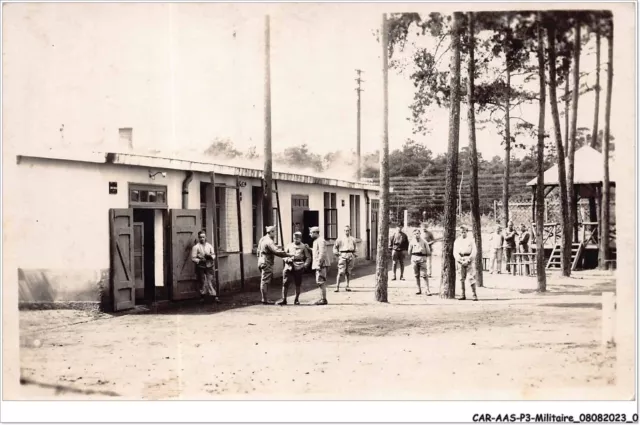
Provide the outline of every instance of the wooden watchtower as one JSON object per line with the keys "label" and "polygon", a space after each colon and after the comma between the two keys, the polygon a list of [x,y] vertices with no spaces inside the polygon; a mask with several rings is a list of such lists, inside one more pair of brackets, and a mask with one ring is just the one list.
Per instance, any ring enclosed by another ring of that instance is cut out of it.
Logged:
{"label": "wooden watchtower", "polygon": [[[584,219],[580,213],[573,229],[572,262],[572,269],[587,269],[596,268],[598,264],[599,246],[601,242],[601,202],[602,198],[604,159],[602,154],[589,146],[584,146],[575,152],[574,185],[576,208],[580,199],[589,199],[588,219]],[[544,241],[545,257],[547,261],[547,269],[560,269],[562,224],[555,222],[544,223]],[[611,159],[609,163],[611,200],[610,207],[610,259],[615,261],[616,255],[615,210],[615,183],[617,171]],[[554,166],[544,172],[545,198],[559,186],[558,179],[558,165]],[[535,223],[535,193],[538,179],[534,179],[526,184],[531,187],[533,195],[532,222]],[[565,163],[568,168],[568,160]]]}

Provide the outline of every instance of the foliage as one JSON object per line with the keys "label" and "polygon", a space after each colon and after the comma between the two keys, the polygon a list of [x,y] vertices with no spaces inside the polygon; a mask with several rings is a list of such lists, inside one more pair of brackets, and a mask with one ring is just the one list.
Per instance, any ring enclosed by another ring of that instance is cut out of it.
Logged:
{"label": "foliage", "polygon": [[242,156],[242,152],[238,151],[234,146],[232,141],[229,139],[215,139],[213,143],[206,149],[204,153],[209,156],[219,158],[228,158],[230,159]]}

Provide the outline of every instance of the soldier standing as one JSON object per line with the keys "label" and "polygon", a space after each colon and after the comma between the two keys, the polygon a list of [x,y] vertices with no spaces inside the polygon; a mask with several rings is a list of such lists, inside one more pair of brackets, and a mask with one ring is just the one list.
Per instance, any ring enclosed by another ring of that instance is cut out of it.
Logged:
{"label": "soldier standing", "polygon": [[282,299],[275,303],[278,305],[287,305],[287,296],[289,287],[292,280],[295,285],[295,294],[294,305],[300,305],[299,298],[301,287],[303,273],[311,264],[311,253],[306,246],[302,242],[302,232],[295,232],[293,236],[294,241],[285,248],[285,253],[292,255],[292,257],[284,259],[283,278]]}
{"label": "soldier standing", "polygon": [[[519,249],[521,253],[530,253],[529,247],[530,239],[531,236],[525,224],[521,224],[521,232],[519,236]],[[526,263],[525,268],[526,275],[530,274],[529,258],[523,258],[529,256],[523,256],[522,260]]]}
{"label": "soldier standing", "polygon": [[508,227],[505,233],[504,238],[504,251],[506,263],[506,270],[509,274],[510,268],[511,258],[516,248],[516,237],[517,233],[514,227],[513,221],[508,221]]}
{"label": "soldier standing", "polygon": [[420,232],[417,228],[414,232],[414,237],[409,244],[408,251],[410,256],[416,282],[418,289],[417,295],[421,295],[421,290],[420,277],[424,278],[427,292],[426,296],[431,296],[427,271],[427,258],[431,252],[429,245],[420,235]]}
{"label": "soldier standing", "polygon": [[261,238],[258,244],[257,250],[258,256],[258,267],[261,272],[261,282],[260,287],[262,304],[274,304],[269,301],[267,296],[268,286],[273,277],[274,255],[283,258],[288,258],[293,256],[277,248],[273,240],[275,236],[275,226],[266,226],[266,235]]}
{"label": "soldier standing", "polygon": [[215,254],[212,245],[206,241],[206,232],[202,230],[198,232],[198,243],[193,246],[191,253],[191,257],[196,266],[196,274],[201,286],[200,292],[203,298],[208,295],[213,296],[215,301],[219,303],[219,299],[213,286],[214,274],[214,265]]}
{"label": "soldier standing", "polygon": [[393,281],[397,280],[396,279],[396,271],[399,263],[400,269],[400,280],[404,280],[403,273],[404,275],[404,269],[405,251],[408,249],[409,243],[407,235],[403,232],[402,227],[398,226],[396,232],[390,239],[389,243],[389,247],[392,251],[392,257]]}
{"label": "soldier standing", "polygon": [[422,238],[426,241],[428,245],[430,250],[427,256],[427,273],[429,278],[432,277],[432,258],[433,250],[432,246],[436,241],[434,237],[432,232],[429,231],[427,226],[425,224],[422,231]]}
{"label": "soldier standing", "polygon": [[495,273],[499,274],[501,273],[502,259],[502,253],[504,241],[504,238],[502,234],[502,229],[500,225],[498,225],[495,232],[491,238],[491,250],[492,255],[491,260],[491,274]]}
{"label": "soldier standing", "polygon": [[476,254],[476,247],[473,238],[468,236],[468,230],[467,226],[463,225],[461,227],[461,235],[454,243],[454,249],[453,251],[456,262],[459,264],[462,293],[460,300],[466,300],[465,292],[466,288],[466,278],[469,277],[473,294],[473,300],[476,301],[478,300],[475,287],[475,272],[474,261]]}
{"label": "soldier standing", "polygon": [[350,234],[350,227],[348,224],[344,229],[344,235],[336,240],[333,251],[335,255],[339,257],[338,262],[338,272],[336,280],[336,284],[337,286],[335,292],[339,292],[339,287],[341,276],[345,275],[346,285],[345,291],[351,292],[349,285],[351,276],[352,278],[352,273],[356,256],[356,241]]}
{"label": "soldier standing", "polygon": [[330,259],[326,253],[326,244],[324,238],[321,237],[319,231],[319,227],[310,227],[310,233],[313,240],[312,253],[312,268],[315,272],[316,278],[316,282],[321,291],[321,299],[314,304],[318,305],[327,305],[326,290],[327,269],[331,264]]}

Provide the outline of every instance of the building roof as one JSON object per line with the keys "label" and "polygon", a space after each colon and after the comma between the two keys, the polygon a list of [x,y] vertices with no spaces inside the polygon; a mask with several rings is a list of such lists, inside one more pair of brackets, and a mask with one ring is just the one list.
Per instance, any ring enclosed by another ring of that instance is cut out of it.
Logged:
{"label": "building roof", "polygon": [[[588,146],[584,146],[575,152],[574,185],[583,184],[596,184],[602,182],[604,173],[603,154]],[[554,186],[558,185],[558,166],[555,165],[544,172],[544,186]],[[613,161],[609,160],[610,183],[615,183],[617,173]],[[537,183],[537,177],[527,183],[527,186],[535,186]],[[568,167],[568,158],[565,158],[565,167]]]}
{"label": "building roof", "polygon": [[[102,164],[112,164],[188,171],[203,172],[214,172],[218,174],[262,179],[263,170],[258,168],[242,167],[218,164],[204,159],[197,160],[185,158],[179,158],[174,155],[170,155],[124,152],[104,152],[96,151],[86,152],[70,151],[48,149],[50,150],[44,151],[24,153],[17,155],[18,163],[23,158],[33,158],[53,160]],[[276,165],[273,172],[273,180],[311,184],[377,191],[380,187],[369,183],[333,178],[329,175],[310,175],[279,171]]]}

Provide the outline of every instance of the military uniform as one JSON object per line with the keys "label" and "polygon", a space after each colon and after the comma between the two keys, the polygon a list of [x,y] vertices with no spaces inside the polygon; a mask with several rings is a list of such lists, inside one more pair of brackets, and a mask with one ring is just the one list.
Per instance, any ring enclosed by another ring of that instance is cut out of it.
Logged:
{"label": "military uniform", "polygon": [[[321,291],[321,299],[315,304],[321,304],[319,305],[327,304],[326,291],[327,269],[331,265],[331,261],[326,252],[326,242],[322,236],[319,235],[314,241],[312,247],[312,268],[315,272],[316,282]],[[309,232],[319,232],[319,227],[312,227]]]}
{"label": "military uniform", "polygon": [[[521,253],[530,253],[529,244],[531,235],[527,228],[522,228],[519,237],[519,247]],[[530,275],[530,267],[527,263],[525,266],[525,271],[526,275]],[[529,258],[523,258],[523,261],[529,263]]]}
{"label": "military uniform", "polygon": [[510,271],[510,264],[512,255],[515,251],[516,247],[516,243],[515,238],[517,234],[516,230],[513,228],[513,224],[511,222],[509,226],[506,230],[504,236],[504,251],[506,263],[507,263],[506,268],[507,273],[511,272]]}
{"label": "military uniform", "polygon": [[432,265],[433,251],[432,247],[435,242],[435,237],[434,239],[433,233],[426,229],[422,229],[422,237],[427,243],[429,247],[430,251],[427,255],[427,269],[428,277],[432,277]]}
{"label": "military uniform", "polygon": [[396,271],[399,264],[400,269],[400,279],[403,280],[404,268],[405,252],[408,248],[409,242],[406,234],[401,230],[396,233],[390,238],[389,247],[392,251],[392,268],[394,276],[392,280],[396,280]]}
{"label": "military uniform", "polygon": [[418,239],[413,238],[408,245],[408,252],[411,257],[411,261],[418,290],[417,294],[421,294],[420,278],[424,278],[427,289],[427,295],[431,295],[429,287],[427,268],[427,258],[431,253],[430,247],[426,241],[420,237],[420,233],[417,231],[413,234],[418,236]]}
{"label": "military uniform", "polygon": [[477,301],[477,296],[475,286],[475,262],[476,250],[475,243],[472,236],[468,235],[465,237],[462,236],[455,240],[453,252],[455,259],[459,266],[462,294],[461,300],[465,300],[466,282],[467,277],[469,277],[473,294],[474,301]]}
{"label": "military uniform", "polygon": [[343,236],[335,241],[333,252],[338,258],[337,292],[339,289],[339,283],[341,275],[345,275],[346,281],[346,289],[344,290],[350,291],[349,286],[349,281],[352,276],[352,273],[356,256],[356,241],[354,237],[350,236]]}
{"label": "military uniform", "polygon": [[311,265],[311,253],[306,245],[302,243],[296,244],[295,242],[288,245],[285,249],[286,253],[293,256],[285,261],[283,272],[283,278],[282,301],[278,304],[287,304],[287,295],[289,287],[292,282],[295,284],[295,297],[294,304],[299,304],[299,297],[301,288],[302,278],[305,269]]}
{"label": "military uniform", "polygon": [[[261,281],[260,288],[262,296],[262,302],[266,304],[267,302],[267,292],[268,286],[273,277],[274,256],[276,256],[284,258],[289,256],[287,253],[277,248],[271,237],[267,234],[260,239],[257,249],[258,257],[258,267],[261,273]],[[267,233],[274,228],[270,226],[271,227],[267,227]]]}
{"label": "military uniform", "polygon": [[191,257],[196,266],[196,275],[200,284],[200,291],[201,295],[210,295],[216,297],[217,295],[213,285],[214,275],[214,261],[215,257],[214,250],[211,244],[207,242],[203,243],[198,243],[192,247]]}

